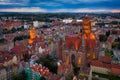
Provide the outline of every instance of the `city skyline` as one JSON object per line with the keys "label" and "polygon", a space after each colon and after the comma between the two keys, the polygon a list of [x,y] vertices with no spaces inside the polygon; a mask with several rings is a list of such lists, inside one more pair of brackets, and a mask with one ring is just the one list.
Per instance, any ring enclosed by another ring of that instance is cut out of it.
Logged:
{"label": "city skyline", "polygon": [[47,0],[42,1],[40,0],[13,0],[15,1],[11,0],[0,0],[0,12],[43,12],[47,13],[48,12],[52,13],[59,12],[75,12],[73,13],[82,12],[120,12],[120,1],[118,0],[91,0],[93,1],[89,0],[49,0],[51,1]]}

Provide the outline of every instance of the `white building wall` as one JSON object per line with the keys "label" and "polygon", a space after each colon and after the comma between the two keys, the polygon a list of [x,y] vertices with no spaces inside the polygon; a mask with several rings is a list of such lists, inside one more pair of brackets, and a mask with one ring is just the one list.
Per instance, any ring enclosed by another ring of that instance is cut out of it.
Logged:
{"label": "white building wall", "polygon": [[110,69],[109,68],[105,68],[101,67],[91,66],[92,72],[95,72],[104,74],[108,74],[110,71]]}

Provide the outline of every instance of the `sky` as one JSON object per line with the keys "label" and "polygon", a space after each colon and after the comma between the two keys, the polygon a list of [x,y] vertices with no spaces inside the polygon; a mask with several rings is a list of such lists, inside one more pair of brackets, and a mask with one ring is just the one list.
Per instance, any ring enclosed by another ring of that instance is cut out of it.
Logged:
{"label": "sky", "polygon": [[64,12],[76,12],[74,13],[83,12],[120,12],[120,0],[0,0],[0,12],[42,12],[46,13],[50,12],[48,13]]}

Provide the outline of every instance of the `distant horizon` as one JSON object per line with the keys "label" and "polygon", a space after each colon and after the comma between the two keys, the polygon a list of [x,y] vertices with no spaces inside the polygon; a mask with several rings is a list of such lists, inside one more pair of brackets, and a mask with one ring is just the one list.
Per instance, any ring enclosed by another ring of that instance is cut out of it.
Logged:
{"label": "distant horizon", "polygon": [[48,14],[46,13],[55,14],[59,13],[57,14],[62,13],[86,13],[90,14],[88,13],[92,14],[90,13],[100,14],[113,13],[120,13],[120,12],[0,12],[0,14],[9,13],[7,14],[12,13],[16,13],[20,14],[18,13],[22,14],[21,13],[25,14],[29,13],[27,14]]}
{"label": "distant horizon", "polygon": [[120,13],[120,10],[112,9],[114,10],[104,9],[86,9],[88,8],[84,9],[64,9],[52,10],[48,11],[50,10],[44,10],[34,7],[32,8],[14,8],[4,9],[0,9],[0,13],[4,12],[8,13],[6,12],[10,13],[8,12],[15,13]]}

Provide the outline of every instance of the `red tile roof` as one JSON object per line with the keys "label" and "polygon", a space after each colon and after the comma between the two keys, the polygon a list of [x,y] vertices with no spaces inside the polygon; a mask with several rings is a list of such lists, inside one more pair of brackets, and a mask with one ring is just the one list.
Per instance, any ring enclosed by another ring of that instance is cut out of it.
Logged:
{"label": "red tile roof", "polygon": [[0,63],[0,71],[3,67],[2,66],[4,65]]}
{"label": "red tile roof", "polygon": [[0,56],[0,63],[2,63],[7,62],[13,58],[13,57],[12,53],[11,55],[9,51],[0,52],[3,54],[1,55]]}
{"label": "red tile roof", "polygon": [[99,59],[100,62],[110,63],[112,60],[112,58],[107,56],[100,56]]}
{"label": "red tile roof", "polygon": [[116,68],[111,68],[111,71],[113,74],[120,75],[120,69]]}
{"label": "red tile roof", "polygon": [[23,45],[18,45],[14,46],[14,48],[12,50],[12,52],[19,55],[24,54],[27,50],[27,48]]}
{"label": "red tile roof", "polygon": [[43,42],[42,38],[41,37],[39,38],[35,38],[35,42]]}
{"label": "red tile roof", "polygon": [[111,70],[111,73],[118,75],[120,75],[120,65],[111,64],[103,63],[97,60],[98,61],[92,61],[92,64],[91,65],[93,66],[106,68]]}
{"label": "red tile roof", "polygon": [[0,52],[0,56],[3,54],[1,50]]}
{"label": "red tile roof", "polygon": [[51,26],[58,26],[64,23],[62,22],[53,22],[52,21]]}
{"label": "red tile roof", "polygon": [[13,59],[13,58],[12,54],[11,56],[8,56],[4,58],[4,62],[7,62]]}
{"label": "red tile roof", "polygon": [[101,63],[103,62],[97,61],[92,61],[92,66],[101,67],[105,68],[109,68],[110,69],[111,68],[111,64]]}
{"label": "red tile roof", "polygon": [[20,26],[21,25],[21,21],[6,21],[1,23],[0,24],[0,25],[6,28],[8,28],[12,26]]}
{"label": "red tile roof", "polygon": [[120,65],[112,64],[111,65],[112,68],[116,68],[120,69]]}

